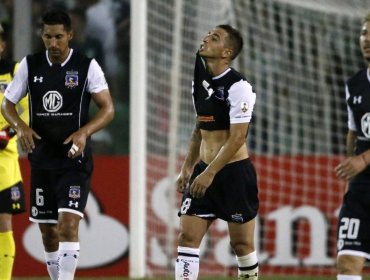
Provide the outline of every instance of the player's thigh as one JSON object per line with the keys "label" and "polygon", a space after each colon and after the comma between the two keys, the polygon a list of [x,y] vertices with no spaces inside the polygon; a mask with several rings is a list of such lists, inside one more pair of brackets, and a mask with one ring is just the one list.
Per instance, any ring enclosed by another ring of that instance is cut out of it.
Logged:
{"label": "player's thigh", "polygon": [[182,215],[180,219],[180,227],[179,242],[179,246],[197,248],[199,247],[202,239],[203,238],[212,222],[212,220],[205,219],[195,216],[186,215]]}
{"label": "player's thigh", "polygon": [[12,215],[8,213],[0,213],[0,232],[6,232],[12,230]]}
{"label": "player's thigh", "polygon": [[339,255],[337,259],[337,266],[338,274],[340,274],[361,275],[363,267],[364,267],[365,259],[364,257],[349,255]]}
{"label": "player's thigh", "polygon": [[230,222],[228,224],[230,239],[230,243],[235,252],[238,256],[250,253],[250,252],[254,251],[254,240],[255,222],[255,218],[243,224]]}

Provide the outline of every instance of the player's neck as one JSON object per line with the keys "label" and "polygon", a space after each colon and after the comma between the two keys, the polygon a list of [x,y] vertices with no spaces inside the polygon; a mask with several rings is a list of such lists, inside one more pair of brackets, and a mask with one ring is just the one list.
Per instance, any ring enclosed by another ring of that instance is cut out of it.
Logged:
{"label": "player's neck", "polygon": [[225,71],[230,67],[229,64],[224,61],[217,61],[207,60],[206,65],[207,65],[207,69],[212,76],[217,76],[221,74]]}
{"label": "player's neck", "polygon": [[66,52],[59,56],[52,56],[49,54],[48,56],[51,63],[56,64],[61,64],[66,61],[68,57],[71,50],[69,47],[68,50]]}

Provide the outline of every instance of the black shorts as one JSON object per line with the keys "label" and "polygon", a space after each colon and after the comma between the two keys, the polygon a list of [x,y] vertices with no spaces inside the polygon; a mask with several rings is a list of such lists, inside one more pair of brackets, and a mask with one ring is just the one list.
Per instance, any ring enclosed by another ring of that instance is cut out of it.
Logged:
{"label": "black shorts", "polygon": [[23,184],[21,181],[12,186],[0,192],[0,213],[17,214],[25,212],[25,202]]}
{"label": "black shorts", "polygon": [[83,216],[84,209],[85,209],[90,188],[90,180],[92,172],[92,163],[88,161],[88,163],[75,166],[70,168],[58,169],[31,169],[31,203],[30,220],[34,222],[43,223],[57,223],[59,212],[68,212]]}
{"label": "black shorts", "polygon": [[337,249],[339,255],[344,254],[355,255],[364,257],[370,259],[370,191],[365,188],[355,188],[355,190],[350,187],[349,191],[345,194],[339,216],[337,230]]}
{"label": "black shorts", "polygon": [[[203,197],[198,199],[191,196],[188,190],[184,193],[181,206],[178,215],[193,215],[207,219],[214,219],[219,218],[228,222],[243,223],[250,221],[257,215],[259,204],[256,172],[252,162],[248,159],[239,161],[228,164],[216,174],[212,183]],[[207,166],[202,160],[195,167],[189,183],[189,186],[198,175],[204,171]]]}

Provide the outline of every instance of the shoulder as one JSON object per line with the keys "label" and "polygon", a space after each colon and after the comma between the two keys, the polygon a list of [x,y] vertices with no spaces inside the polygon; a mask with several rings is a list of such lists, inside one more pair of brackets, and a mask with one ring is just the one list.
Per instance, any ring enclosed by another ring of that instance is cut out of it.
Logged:
{"label": "shoulder", "polygon": [[73,51],[72,58],[73,59],[81,63],[85,63],[89,64],[91,62],[92,58],[87,57],[86,55],[74,49]]}
{"label": "shoulder", "polygon": [[30,54],[25,57],[27,65],[27,66],[38,65],[39,65],[41,61],[45,60],[46,62],[46,53],[44,50],[43,52],[39,52],[32,54]]}
{"label": "shoulder", "polygon": [[348,79],[347,84],[350,87],[357,84],[367,80],[367,68],[364,68],[359,71],[350,78]]}
{"label": "shoulder", "polygon": [[231,83],[230,88],[230,90],[237,91],[248,92],[246,93],[252,92],[252,86],[247,80],[244,75],[232,68],[231,67],[231,71],[228,74],[230,75],[229,79]]}

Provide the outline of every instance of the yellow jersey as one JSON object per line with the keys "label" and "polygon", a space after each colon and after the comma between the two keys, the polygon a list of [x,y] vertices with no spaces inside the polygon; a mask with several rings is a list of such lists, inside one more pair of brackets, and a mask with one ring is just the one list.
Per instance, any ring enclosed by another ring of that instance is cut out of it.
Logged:
{"label": "yellow jersey", "polygon": [[[4,150],[0,150],[0,191],[1,191],[10,187],[22,180],[18,159],[19,155],[17,147],[17,135],[10,139],[8,144]],[[18,68],[19,64],[17,63],[5,60],[0,60],[0,105],[4,97],[4,93],[6,88],[11,81],[15,72]],[[17,107],[18,112],[23,120],[28,124],[29,122],[29,113],[28,100],[27,96],[21,100]],[[7,122],[4,118],[2,114],[0,114],[0,131],[6,127],[10,125]]]}

